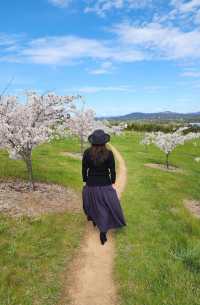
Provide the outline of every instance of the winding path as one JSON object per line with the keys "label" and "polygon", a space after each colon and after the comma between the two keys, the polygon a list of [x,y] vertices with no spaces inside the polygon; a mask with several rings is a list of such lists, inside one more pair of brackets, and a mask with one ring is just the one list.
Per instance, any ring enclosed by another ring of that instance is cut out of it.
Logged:
{"label": "winding path", "polygon": [[[72,264],[67,277],[69,278],[69,272],[71,277],[66,288],[66,295],[68,295],[70,299],[70,305],[114,305],[118,304],[117,295],[117,288],[113,278],[113,265],[115,253],[115,247],[112,229],[108,233],[108,241],[102,246],[99,239],[99,233],[98,229],[93,227],[92,223],[88,222],[86,226],[86,231],[79,251]],[[125,187],[127,174],[126,173],[126,166],[123,158],[116,148],[109,144],[109,145],[118,161],[117,179],[114,187],[120,197]],[[64,294],[62,300],[62,305],[67,305]]]}

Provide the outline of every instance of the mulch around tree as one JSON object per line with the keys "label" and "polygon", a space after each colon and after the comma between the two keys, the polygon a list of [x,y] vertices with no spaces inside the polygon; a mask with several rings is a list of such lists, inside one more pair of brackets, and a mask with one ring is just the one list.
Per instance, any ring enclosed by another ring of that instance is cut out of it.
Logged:
{"label": "mulch around tree", "polygon": [[54,184],[40,183],[35,183],[35,191],[29,191],[29,186],[26,181],[16,180],[10,180],[6,181],[0,181],[0,212],[13,217],[19,217],[25,215],[31,217],[37,217],[44,214],[53,213],[62,213],[66,211],[76,212],[80,212],[82,208],[81,203],[81,197],[79,193],[69,188],[62,186]]}
{"label": "mulch around tree", "polygon": [[143,165],[146,167],[152,168],[157,169],[158,169],[169,172],[178,172],[183,173],[183,170],[174,166],[172,166],[170,165],[167,169],[167,166],[163,164],[153,163],[148,163]]}
{"label": "mulch around tree", "polygon": [[200,219],[200,203],[199,201],[191,200],[185,200],[184,203],[185,206],[195,217]]}
{"label": "mulch around tree", "polygon": [[81,153],[76,153],[66,152],[62,152],[61,155],[64,156],[71,157],[77,159],[82,159],[82,157]]}

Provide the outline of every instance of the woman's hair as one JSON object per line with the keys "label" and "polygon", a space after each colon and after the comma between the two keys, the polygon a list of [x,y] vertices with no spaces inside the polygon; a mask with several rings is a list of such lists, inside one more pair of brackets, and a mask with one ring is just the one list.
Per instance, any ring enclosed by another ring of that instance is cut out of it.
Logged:
{"label": "woman's hair", "polygon": [[91,158],[94,162],[94,163],[99,164],[103,162],[107,159],[109,154],[109,150],[107,148],[105,144],[97,144],[99,145],[92,144],[90,148],[90,152]]}

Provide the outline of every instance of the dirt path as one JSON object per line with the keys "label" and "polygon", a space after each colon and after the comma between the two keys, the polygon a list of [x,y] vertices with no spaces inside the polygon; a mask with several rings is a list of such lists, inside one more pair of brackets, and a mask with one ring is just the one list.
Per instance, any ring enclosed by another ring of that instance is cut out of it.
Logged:
{"label": "dirt path", "polygon": [[[64,294],[69,295],[71,301],[70,305],[115,305],[118,303],[117,298],[117,288],[113,279],[113,264],[115,252],[115,248],[113,236],[113,232],[109,231],[108,234],[108,242],[101,246],[99,238],[99,233],[98,229],[94,228],[90,221],[88,222],[86,228],[85,236],[78,254],[71,266],[71,270],[67,271],[72,275],[71,278],[67,275],[68,281],[66,291],[63,295],[61,305],[68,305]],[[115,187],[119,196],[120,196],[124,189],[126,182],[126,168],[124,160],[118,151],[111,145],[109,145],[118,161],[118,172]]]}
{"label": "dirt path", "polygon": [[123,158],[116,148],[110,144],[109,146],[110,146],[115,156],[115,157],[118,161],[118,167],[117,180],[115,184],[115,187],[119,196],[120,197],[122,193],[125,188],[127,179],[127,171],[125,162]]}

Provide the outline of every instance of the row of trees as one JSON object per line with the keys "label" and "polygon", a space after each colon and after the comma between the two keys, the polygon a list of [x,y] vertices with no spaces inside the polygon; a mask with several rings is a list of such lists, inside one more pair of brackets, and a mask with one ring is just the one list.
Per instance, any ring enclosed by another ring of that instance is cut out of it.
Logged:
{"label": "row of trees", "polygon": [[191,140],[200,138],[200,132],[186,132],[188,131],[188,127],[182,127],[184,128],[180,128],[174,132],[170,133],[157,132],[147,133],[145,135],[141,142],[143,144],[146,146],[152,144],[153,144],[159,148],[159,149],[165,153],[166,159],[166,165],[168,169],[169,167],[169,157],[172,152],[178,145],[182,145],[186,142]]}
{"label": "row of trees", "polygon": [[[186,123],[174,122],[159,122],[155,120],[154,122],[131,122],[127,123],[127,127],[126,130],[130,131],[149,132],[159,132],[170,133],[175,131],[179,128],[186,125]],[[191,132],[200,132],[200,127],[196,125],[193,125],[187,124],[188,129],[185,131],[186,133]]]}
{"label": "row of trees", "polygon": [[179,125],[171,123],[159,123],[155,121],[156,122],[136,122],[128,123],[128,125],[126,129],[129,131],[147,132],[159,132],[159,131],[167,133],[173,132],[173,131],[178,128],[176,127],[181,125],[179,123]]}
{"label": "row of trees", "polygon": [[[121,134],[124,129],[127,129],[127,123],[120,123],[117,125],[111,125],[107,120],[96,120],[94,110],[86,107],[85,103],[81,96],[59,96],[53,93],[42,95],[32,92],[26,92],[26,102],[20,101],[18,97],[12,96],[6,96],[0,97],[0,148],[8,149],[7,150],[11,159],[20,159],[24,161],[26,165],[29,179],[30,189],[34,189],[32,162],[32,150],[38,145],[50,141],[55,137],[59,137],[65,138],[72,135],[78,137],[80,141],[80,149],[82,154],[84,149],[84,144],[87,140],[88,136],[96,129],[102,129],[107,133],[116,135]],[[200,138],[200,132],[192,132],[187,128],[180,128],[174,132],[166,133],[160,131],[158,132],[145,133],[142,143],[146,146],[151,144],[155,145],[165,153],[166,157],[166,166],[169,167],[169,157],[172,152],[178,145],[182,145],[187,141],[194,139]],[[81,101],[81,107],[78,106],[77,100]]]}
{"label": "row of trees", "polygon": [[[83,154],[84,143],[87,139],[88,135],[96,129],[103,129],[107,132],[117,134],[121,133],[124,126],[120,125],[116,126],[110,126],[106,121],[97,121],[95,118],[95,113],[92,109],[86,108],[81,96],[59,96],[53,93],[42,95],[40,95],[35,92],[27,92],[25,97],[26,101],[24,102],[20,101],[18,97],[12,96],[4,96],[0,98],[0,148],[8,149],[7,150],[11,159],[20,159],[24,161],[26,165],[29,179],[30,189],[34,190],[32,162],[32,150],[40,144],[50,141],[55,137],[67,137],[70,135],[78,136],[80,140],[81,152]],[[81,108],[77,107],[77,100],[81,99],[82,103]]]}

